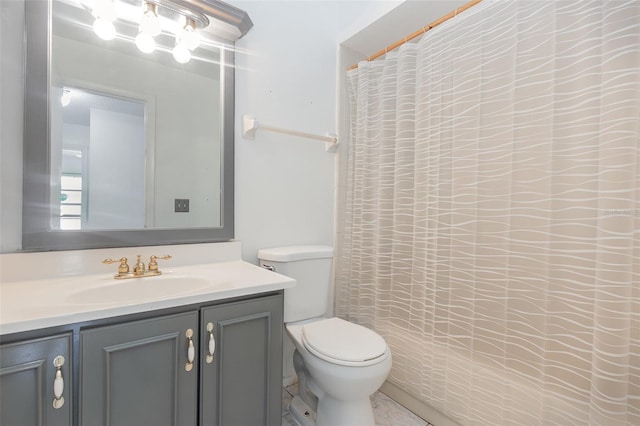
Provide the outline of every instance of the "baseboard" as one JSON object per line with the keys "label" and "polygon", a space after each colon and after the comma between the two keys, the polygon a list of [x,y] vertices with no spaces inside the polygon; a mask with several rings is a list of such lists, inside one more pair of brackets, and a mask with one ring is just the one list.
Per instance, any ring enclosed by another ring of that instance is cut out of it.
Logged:
{"label": "baseboard", "polygon": [[412,412],[435,426],[460,426],[459,424],[431,406],[408,393],[397,386],[387,381],[386,380],[379,390]]}

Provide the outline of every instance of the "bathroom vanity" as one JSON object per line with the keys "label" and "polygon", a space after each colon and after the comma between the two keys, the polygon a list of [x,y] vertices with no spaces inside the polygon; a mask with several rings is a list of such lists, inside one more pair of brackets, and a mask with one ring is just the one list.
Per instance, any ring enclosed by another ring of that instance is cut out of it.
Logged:
{"label": "bathroom vanity", "polygon": [[[97,424],[148,425],[281,425],[282,336],[283,328],[283,290],[296,284],[294,280],[239,260],[232,260],[170,267],[167,261],[162,276],[138,279],[113,280],[113,267],[104,267],[105,273],[10,282],[3,271],[1,308],[0,383],[1,424],[93,425]],[[81,256],[99,256],[82,250]],[[45,256],[39,252],[30,256]]]}

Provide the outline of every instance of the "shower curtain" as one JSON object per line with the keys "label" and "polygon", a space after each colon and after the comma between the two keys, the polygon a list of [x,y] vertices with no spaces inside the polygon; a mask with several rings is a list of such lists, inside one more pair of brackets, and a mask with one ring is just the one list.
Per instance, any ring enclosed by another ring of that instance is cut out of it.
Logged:
{"label": "shower curtain", "polygon": [[591,1],[485,1],[379,60],[367,63],[348,73],[351,132],[346,154],[341,156],[336,264],[336,315],[377,330],[389,343],[394,357],[389,382],[463,425],[640,425],[640,0]]}

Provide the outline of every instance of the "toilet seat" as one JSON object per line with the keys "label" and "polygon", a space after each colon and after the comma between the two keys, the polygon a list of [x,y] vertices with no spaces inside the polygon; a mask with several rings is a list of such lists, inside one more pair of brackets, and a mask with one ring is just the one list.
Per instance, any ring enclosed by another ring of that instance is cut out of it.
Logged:
{"label": "toilet seat", "polygon": [[335,364],[349,366],[366,366],[375,364],[381,361],[388,352],[388,348],[384,339],[375,332],[365,327],[334,317],[302,325],[302,342],[306,349],[314,355],[324,360]]}

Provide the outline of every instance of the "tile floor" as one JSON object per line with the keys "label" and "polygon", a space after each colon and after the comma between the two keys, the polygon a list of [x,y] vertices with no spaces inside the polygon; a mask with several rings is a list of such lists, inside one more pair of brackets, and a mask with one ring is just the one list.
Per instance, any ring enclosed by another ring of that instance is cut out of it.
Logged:
{"label": "tile floor", "polygon": [[[371,397],[376,422],[376,426],[434,426],[425,421],[391,399],[381,392],[375,392]],[[288,409],[289,403],[293,397],[297,392],[297,383],[283,389],[283,415],[282,426],[297,426]]]}

